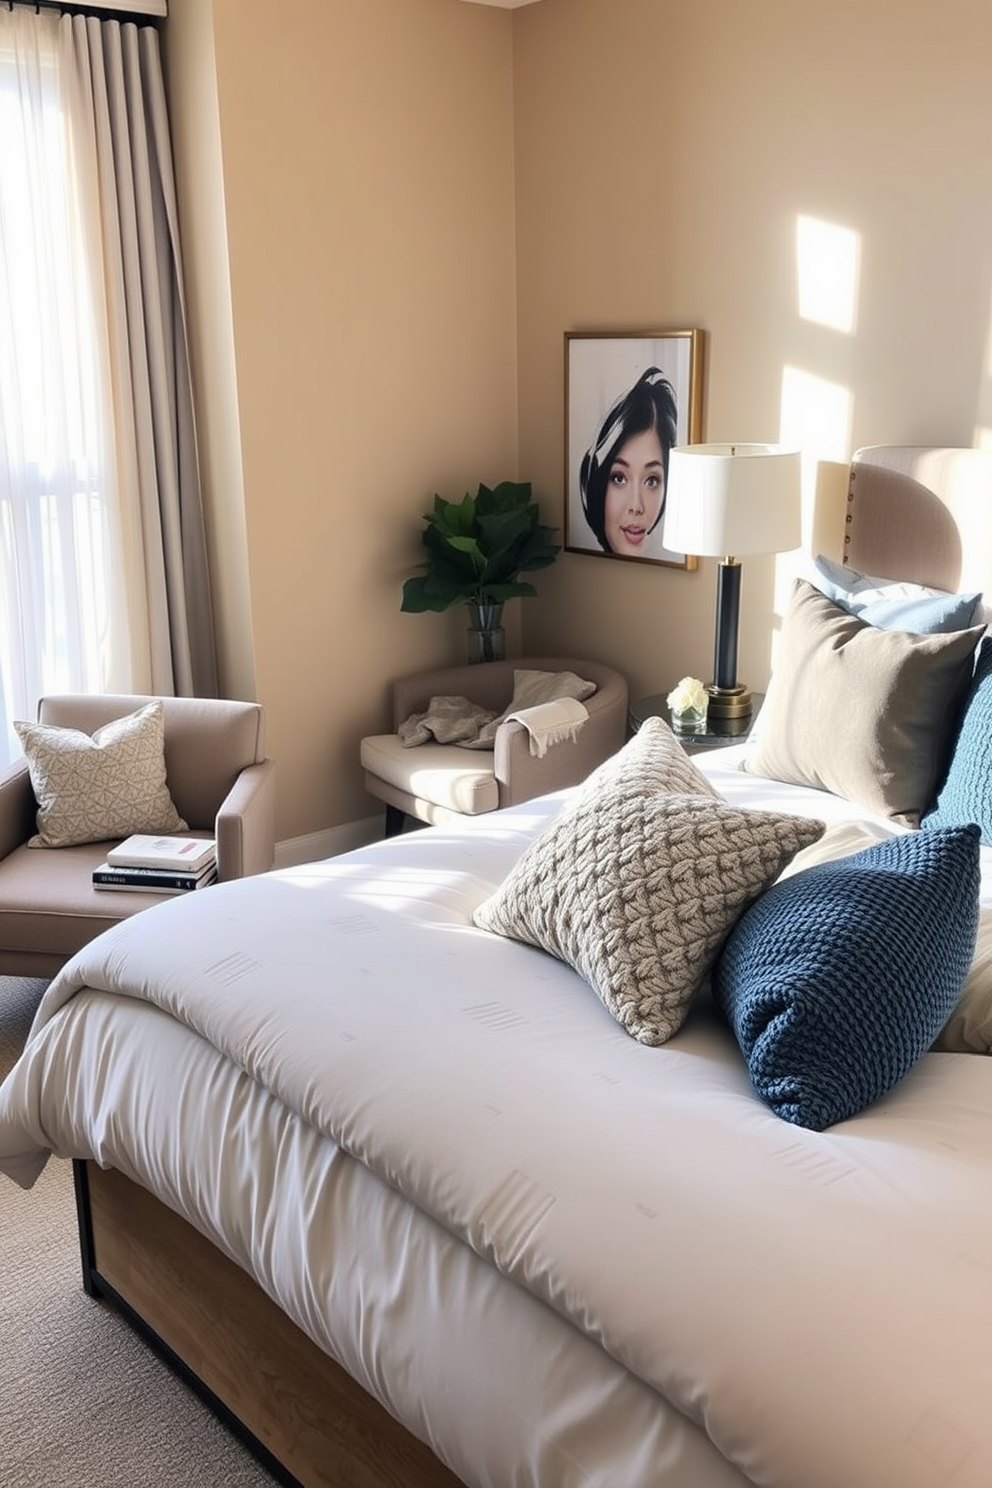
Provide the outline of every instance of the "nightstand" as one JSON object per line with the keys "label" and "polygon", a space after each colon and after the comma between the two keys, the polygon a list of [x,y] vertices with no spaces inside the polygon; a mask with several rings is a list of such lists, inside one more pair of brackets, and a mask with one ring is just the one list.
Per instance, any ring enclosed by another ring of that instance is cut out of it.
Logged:
{"label": "nightstand", "polygon": [[[736,719],[710,719],[704,733],[675,733],[686,752],[691,753],[725,747],[742,742],[747,736],[759,714],[765,694],[754,692],[752,712],[748,716]],[[635,733],[648,717],[659,716],[670,723],[670,712],[666,700],[669,689],[664,692],[639,699],[629,706],[629,729],[631,734]]]}

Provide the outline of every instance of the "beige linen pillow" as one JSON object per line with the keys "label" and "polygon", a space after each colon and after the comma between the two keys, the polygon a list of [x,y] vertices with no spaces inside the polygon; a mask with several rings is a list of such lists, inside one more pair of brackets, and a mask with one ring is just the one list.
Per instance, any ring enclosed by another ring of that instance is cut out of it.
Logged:
{"label": "beige linen pillow", "polygon": [[783,625],[780,650],[760,719],[760,733],[742,768],[772,779],[822,788],[910,827],[918,826],[944,775],[960,710],[971,680],[976,648],[985,628],[980,626],[949,634],[926,635],[875,628],[840,608],[805,580],[797,580]]}
{"label": "beige linen pillow", "polygon": [[949,1052],[992,1054],[992,909],[982,908],[979,912],[979,922],[974,956],[957,1006],[933,1045],[934,1050]]}
{"label": "beige linen pillow", "polygon": [[692,794],[692,777],[699,775],[662,719],[651,719],[620,753],[598,769],[526,852],[497,891],[476,909],[473,921],[484,929],[540,947],[573,967],[593,988],[615,1019],[639,1042],[661,1045],[679,1029],[729,930],[755,897],[773,882],[795,853],[819,839],[824,823],[797,817],[731,807],[709,789]]}
{"label": "beige linen pillow", "polygon": [[32,788],[37,802],[37,833],[28,842],[31,847],[64,847],[141,833],[173,833],[187,830],[187,823],[179,816],[167,786],[164,753],[164,709],[157,700],[126,716],[108,723],[91,736],[75,729],[17,721],[13,723],[27,760]]}

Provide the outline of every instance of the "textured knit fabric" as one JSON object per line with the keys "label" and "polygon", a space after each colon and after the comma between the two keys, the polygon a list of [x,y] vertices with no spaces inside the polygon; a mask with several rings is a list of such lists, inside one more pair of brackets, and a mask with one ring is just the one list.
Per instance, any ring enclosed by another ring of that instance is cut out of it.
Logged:
{"label": "textured knit fabric", "polygon": [[985,639],[982,643],[960,726],[953,747],[948,770],[931,809],[924,817],[922,825],[928,828],[974,823],[980,827],[983,845],[992,845],[992,639]]}
{"label": "textured knit fabric", "polygon": [[[773,812],[734,808],[709,793],[682,794],[697,772],[663,720],[656,719],[592,776],[519,861],[499,889],[474,912],[477,926],[538,946],[571,965],[593,988],[614,1017],[637,1041],[659,1045],[676,1033],[727,932],[748,904],[776,878],[795,854],[821,837],[824,823]],[[675,793],[666,792],[665,780],[673,782]]]}
{"label": "textured knit fabric", "polygon": [[628,793],[652,794],[656,793],[701,795],[720,801],[719,793],[686,752],[666,720],[656,715],[648,718],[624,747],[605,760],[591,773],[565,809],[571,811],[581,811],[602,792],[619,785]]}
{"label": "textured knit fabric", "polygon": [[778,883],[744,914],[729,936],[713,970],[713,993],[741,1045],[755,1090],[780,1117],[818,1131],[856,1114],[892,1088],[930,1047],[959,998],[973,956],[978,921],[979,831],[974,825],[900,835],[841,860],[808,869]]}
{"label": "textured knit fabric", "polygon": [[[501,713],[481,707],[463,696],[440,695],[431,697],[426,712],[412,714],[399,725],[398,733],[402,744],[407,748],[429,743],[454,744],[467,749],[494,750],[497,730],[505,720],[541,706],[570,700],[580,702],[592,696],[597,690],[596,683],[567,670],[559,673],[523,669],[515,670],[513,695],[507,708]],[[563,730],[551,738],[553,722],[548,723],[549,734],[542,741],[543,747],[532,748],[531,753],[543,755],[548,744],[573,737],[589,715],[584,708],[580,714],[571,714],[566,728],[564,719],[558,718]],[[520,720],[530,727],[530,717]],[[535,719],[535,727],[539,730],[542,722]]]}

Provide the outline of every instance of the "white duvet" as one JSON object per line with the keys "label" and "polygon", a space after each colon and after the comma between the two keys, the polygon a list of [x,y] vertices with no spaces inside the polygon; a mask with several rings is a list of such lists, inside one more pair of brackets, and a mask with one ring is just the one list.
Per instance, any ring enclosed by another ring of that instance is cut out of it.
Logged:
{"label": "white duvet", "polygon": [[[474,929],[470,916],[559,806],[549,797],[449,832],[423,831],[317,865],[216,887],[133,918],[83,951],[48,990],[25,1054],[0,1091],[0,1170],[29,1185],[51,1152],[94,1157],[139,1178],[217,1239],[324,1345],[471,1484],[708,1488],[750,1482],[782,1488],[990,1488],[992,1470],[992,1060],[930,1053],[883,1102],[822,1134],[784,1124],[755,1098],[733,1038],[703,1003],[671,1044],[652,1050],[629,1038],[577,975],[542,952]],[[843,802],[736,773],[731,753],[705,766],[724,795],[842,821],[855,815]]]}

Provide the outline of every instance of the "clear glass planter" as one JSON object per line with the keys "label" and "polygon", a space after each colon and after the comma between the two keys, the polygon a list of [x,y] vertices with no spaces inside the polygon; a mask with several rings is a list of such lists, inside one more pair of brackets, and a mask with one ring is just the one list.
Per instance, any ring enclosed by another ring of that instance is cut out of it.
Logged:
{"label": "clear glass planter", "polygon": [[686,734],[701,734],[706,733],[708,713],[707,706],[701,709],[689,708],[680,711],[670,710],[671,727],[675,733]]}
{"label": "clear glass planter", "polygon": [[470,623],[467,633],[469,663],[480,663],[505,659],[505,634],[502,624],[503,604],[484,604],[480,605],[469,605]]}

